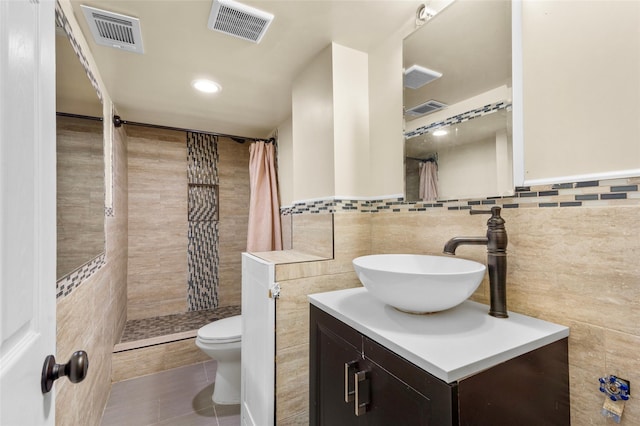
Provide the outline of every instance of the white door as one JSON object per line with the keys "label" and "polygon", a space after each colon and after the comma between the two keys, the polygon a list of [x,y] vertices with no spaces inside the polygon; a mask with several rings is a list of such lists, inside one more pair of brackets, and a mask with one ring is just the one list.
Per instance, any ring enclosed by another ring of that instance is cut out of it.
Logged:
{"label": "white door", "polygon": [[275,299],[275,265],[246,253],[242,253],[242,326],[241,389],[241,426],[273,426],[275,421]]}
{"label": "white door", "polygon": [[55,270],[56,266],[55,231],[56,214],[55,131],[55,49],[54,0],[0,0],[0,424],[4,426],[23,425],[55,425],[54,392],[43,394],[41,390],[41,374],[45,357],[55,353]]}

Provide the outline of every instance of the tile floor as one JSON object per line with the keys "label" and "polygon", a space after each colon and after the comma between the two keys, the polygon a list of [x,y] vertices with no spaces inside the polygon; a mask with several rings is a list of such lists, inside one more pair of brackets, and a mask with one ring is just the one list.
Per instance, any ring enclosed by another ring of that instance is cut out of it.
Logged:
{"label": "tile floor", "polygon": [[211,399],[216,371],[216,364],[214,360],[174,369],[113,384],[110,396],[102,418],[102,426],[137,426],[160,425],[183,426],[240,426],[240,405],[227,406],[214,404]]}

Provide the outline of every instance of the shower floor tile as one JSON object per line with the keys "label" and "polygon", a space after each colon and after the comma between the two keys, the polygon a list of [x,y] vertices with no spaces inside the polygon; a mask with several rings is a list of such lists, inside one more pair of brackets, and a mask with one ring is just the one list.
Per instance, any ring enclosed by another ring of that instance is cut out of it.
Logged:
{"label": "shower floor tile", "polygon": [[228,306],[207,310],[195,311],[163,316],[134,320],[127,320],[120,343],[126,343],[193,331],[197,331],[201,327],[213,321],[240,314],[240,306]]}

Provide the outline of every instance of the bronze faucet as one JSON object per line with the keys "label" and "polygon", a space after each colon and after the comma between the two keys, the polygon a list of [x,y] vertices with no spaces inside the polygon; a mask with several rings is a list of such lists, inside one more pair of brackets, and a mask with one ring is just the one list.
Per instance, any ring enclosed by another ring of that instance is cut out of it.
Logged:
{"label": "bronze faucet", "polygon": [[455,237],[451,239],[445,244],[444,251],[445,254],[455,255],[456,248],[460,245],[487,245],[487,259],[490,283],[490,308],[489,315],[500,318],[508,318],[506,298],[506,282],[507,262],[506,251],[508,240],[504,219],[500,215],[501,207],[495,206],[489,211],[471,210],[469,214],[492,214],[491,218],[487,222],[488,228],[486,237]]}

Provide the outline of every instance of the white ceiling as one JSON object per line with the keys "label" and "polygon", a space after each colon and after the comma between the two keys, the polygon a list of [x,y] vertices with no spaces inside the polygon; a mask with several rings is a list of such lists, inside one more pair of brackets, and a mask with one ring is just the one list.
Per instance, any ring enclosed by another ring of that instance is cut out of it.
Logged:
{"label": "white ceiling", "polygon": [[[87,39],[103,80],[119,114],[125,120],[249,137],[266,137],[291,115],[291,83],[308,62],[332,42],[367,52],[373,50],[383,40],[414,21],[416,9],[424,2],[410,0],[357,0],[353,1],[305,0],[276,1],[266,0],[246,0],[241,2],[273,14],[275,18],[260,44],[256,44],[210,30],[206,27],[213,0],[146,0],[130,1],[96,0],[80,1],[72,0],[73,9]],[[140,18],[145,53],[141,55],[95,45],[80,7],[81,4]],[[224,87],[219,94],[206,95],[195,92],[191,87],[191,81],[201,77],[211,78]]]}

